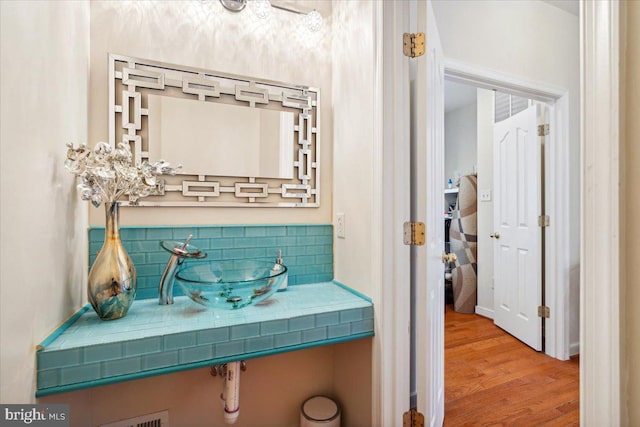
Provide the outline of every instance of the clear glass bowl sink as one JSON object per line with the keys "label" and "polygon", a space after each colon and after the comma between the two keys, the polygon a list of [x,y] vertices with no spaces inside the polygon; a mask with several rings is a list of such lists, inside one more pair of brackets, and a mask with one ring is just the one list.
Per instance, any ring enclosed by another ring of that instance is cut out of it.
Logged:
{"label": "clear glass bowl sink", "polygon": [[264,301],[277,291],[287,274],[287,268],[283,265],[271,262],[247,260],[219,261],[188,262],[176,275],[176,281],[184,293],[195,302],[211,308],[232,309],[237,309]]}

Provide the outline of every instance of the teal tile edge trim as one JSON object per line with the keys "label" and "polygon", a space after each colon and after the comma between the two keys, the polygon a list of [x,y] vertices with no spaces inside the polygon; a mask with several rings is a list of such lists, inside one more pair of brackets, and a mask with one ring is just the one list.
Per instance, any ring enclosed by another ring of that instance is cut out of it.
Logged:
{"label": "teal tile edge trim", "polygon": [[91,306],[88,304],[78,310],[71,316],[61,325],[57,328],[38,345],[38,351],[42,351],[57,338],[70,326],[90,308]]}
{"label": "teal tile edge trim", "polygon": [[330,281],[292,287],[273,296],[273,305],[248,307],[240,311],[224,311],[214,315],[208,310],[193,312],[195,304],[186,297],[178,297],[172,306],[159,306],[156,300],[135,301],[129,316],[114,322],[102,322],[88,305],[68,321],[44,341],[46,347],[37,352],[37,391],[65,390],[69,387],[85,388],[84,384],[104,384],[207,365],[218,360],[233,360],[256,357],[320,345],[372,335],[375,331],[373,304],[350,289]]}
{"label": "teal tile edge trim", "polygon": [[371,303],[373,303],[372,299],[366,295],[354,289],[335,280],[333,280],[332,283],[349,292]]}
{"label": "teal tile edge trim", "polygon": [[246,360],[299,350],[334,344],[366,338],[373,337],[375,332],[371,331],[342,337],[328,339],[285,347],[280,348],[254,352],[245,354],[219,358],[164,368],[157,369],[130,374],[62,386],[47,388],[36,391],[35,397],[37,398],[59,393],[68,392],[98,386],[108,385],[125,381],[138,379],[188,370],[210,366],[240,360]]}

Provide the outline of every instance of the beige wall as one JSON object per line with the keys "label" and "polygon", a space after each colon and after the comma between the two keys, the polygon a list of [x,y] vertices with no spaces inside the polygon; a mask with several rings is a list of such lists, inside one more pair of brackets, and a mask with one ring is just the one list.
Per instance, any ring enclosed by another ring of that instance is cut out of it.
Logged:
{"label": "beige wall", "polygon": [[640,351],[640,279],[640,239],[640,223],[637,216],[640,211],[640,199],[638,195],[638,186],[640,186],[640,144],[637,137],[640,133],[640,60],[640,2],[630,1],[627,4],[627,22],[626,51],[624,55],[626,63],[625,77],[621,86],[626,102],[626,112],[624,133],[622,162],[623,174],[622,214],[626,220],[621,231],[625,237],[622,250],[623,257],[623,268],[622,311],[627,316],[621,320],[626,334],[622,336],[622,356],[626,363],[622,367],[622,381],[623,385],[622,398],[623,414],[627,413],[625,425],[631,427],[640,425]]}
{"label": "beige wall", "polygon": [[[249,9],[239,13],[228,12],[218,1],[163,1],[159,2],[135,1],[98,1],[91,1],[91,56],[89,145],[108,140],[108,93],[107,54],[114,53],[170,63],[198,67],[223,72],[318,87],[321,91],[321,206],[317,208],[122,208],[121,217],[122,225],[156,225],[264,223],[331,223],[332,178],[331,49],[331,3],[318,0],[301,1],[302,7],[318,9],[325,18],[325,25],[319,33],[310,33],[296,22],[297,15],[273,9],[269,20],[261,20]],[[104,224],[103,210],[91,208],[89,221],[91,226]]]}
{"label": "beige wall", "polygon": [[342,414],[341,418],[342,426],[355,427],[372,427],[372,421],[372,360],[371,356],[373,340],[365,339],[345,343],[334,346],[333,384],[335,396],[342,406]]}
{"label": "beige wall", "polygon": [[[40,399],[38,403],[70,403],[71,427],[88,427],[165,410],[169,410],[169,421],[172,426],[183,427],[221,426],[225,424],[223,418],[223,409],[219,398],[223,385],[221,377],[212,377],[208,368],[193,370],[50,396]],[[235,427],[295,427],[299,425],[299,408],[305,399],[316,394],[333,395],[332,379],[334,346],[326,346],[247,361],[247,370],[240,375],[240,414]]]}
{"label": "beige wall", "polygon": [[373,90],[374,86],[373,77],[374,69],[373,4],[368,1],[342,1],[334,4],[333,70],[333,111],[336,118],[333,130],[334,150],[333,161],[334,175],[333,212],[345,214],[346,231],[345,238],[334,237],[335,278],[367,295],[373,295],[372,283],[373,261],[371,249],[373,202],[373,193],[380,190],[373,188]]}
{"label": "beige wall", "polygon": [[[372,254],[372,229],[373,193],[380,190],[373,187],[373,149],[374,63],[373,2],[364,0],[337,1],[333,5],[333,24],[332,89],[334,122],[333,131],[334,150],[333,157],[334,188],[333,197],[333,212],[345,214],[346,226],[345,238],[337,238],[334,232],[334,267],[335,279],[367,295],[374,295],[374,258]],[[372,407],[371,403],[372,340],[360,340],[336,346],[333,372],[335,392],[343,406],[343,425],[354,427],[371,427]]]}
{"label": "beige wall", "polygon": [[0,249],[2,256],[0,268],[0,403],[33,403],[35,390],[35,346],[82,303],[84,296],[82,285],[86,272],[86,206],[78,200],[73,177],[63,169],[67,143],[84,141],[87,137],[87,100],[89,45],[89,3],[83,1],[33,2],[1,1],[0,6],[0,51],[1,57],[0,80],[1,105],[0,126]]}

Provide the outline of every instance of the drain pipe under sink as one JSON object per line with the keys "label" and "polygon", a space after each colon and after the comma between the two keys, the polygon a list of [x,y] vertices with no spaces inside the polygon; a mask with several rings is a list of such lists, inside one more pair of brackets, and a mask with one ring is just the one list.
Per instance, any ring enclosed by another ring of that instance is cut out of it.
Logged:
{"label": "drain pipe under sink", "polygon": [[239,416],[239,393],[240,371],[246,369],[246,363],[243,361],[236,361],[221,365],[213,366],[211,372],[213,376],[219,375],[223,377],[223,391],[221,395],[221,403],[224,408],[224,421],[228,424],[235,424]]}

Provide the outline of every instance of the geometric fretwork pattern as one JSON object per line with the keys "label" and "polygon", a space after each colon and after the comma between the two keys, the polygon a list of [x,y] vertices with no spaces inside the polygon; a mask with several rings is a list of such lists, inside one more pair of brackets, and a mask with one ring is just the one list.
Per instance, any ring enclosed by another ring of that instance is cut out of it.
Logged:
{"label": "geometric fretwork pattern", "polygon": [[[224,103],[249,108],[259,108],[294,113],[293,134],[293,148],[290,179],[226,176],[211,175],[207,171],[163,177],[163,189],[155,195],[140,200],[140,206],[236,206],[259,207],[318,207],[320,202],[320,122],[318,113],[320,106],[320,90],[316,88],[262,80],[185,66],[164,63],[119,55],[109,54],[109,142],[113,145],[122,142],[130,144],[136,164],[148,160],[160,160],[149,158],[154,142],[149,140],[149,113],[148,94],[188,99],[200,102]],[[123,199],[122,204],[126,206],[128,202]]]}

